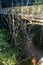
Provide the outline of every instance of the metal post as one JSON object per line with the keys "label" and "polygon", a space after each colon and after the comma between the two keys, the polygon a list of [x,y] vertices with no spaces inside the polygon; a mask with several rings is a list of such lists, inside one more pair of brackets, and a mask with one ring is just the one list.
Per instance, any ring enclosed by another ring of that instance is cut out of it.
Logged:
{"label": "metal post", "polygon": [[13,28],[12,35],[12,39],[15,41],[14,44],[16,47],[16,38],[15,27],[15,23],[13,11],[13,0],[12,1],[12,30]]}
{"label": "metal post", "polygon": [[40,38],[40,42],[41,44],[43,33],[43,26],[41,26],[41,33]]}
{"label": "metal post", "polygon": [[1,1],[1,0],[0,1],[0,8],[2,8]]}

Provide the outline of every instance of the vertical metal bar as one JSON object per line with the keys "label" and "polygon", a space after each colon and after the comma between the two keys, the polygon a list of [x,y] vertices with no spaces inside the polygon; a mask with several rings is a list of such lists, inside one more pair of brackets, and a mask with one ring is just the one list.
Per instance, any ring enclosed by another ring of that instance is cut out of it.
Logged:
{"label": "vertical metal bar", "polygon": [[1,0],[0,1],[0,8],[2,8]]}
{"label": "vertical metal bar", "polygon": [[42,34],[43,31],[43,26],[41,26],[41,33],[40,38],[40,42],[41,44],[43,33]]}

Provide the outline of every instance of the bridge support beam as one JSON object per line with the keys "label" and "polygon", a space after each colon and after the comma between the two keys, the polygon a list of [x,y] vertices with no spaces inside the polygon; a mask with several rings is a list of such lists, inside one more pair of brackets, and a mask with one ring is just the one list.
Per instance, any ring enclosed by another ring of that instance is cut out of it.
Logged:
{"label": "bridge support beam", "polygon": [[16,38],[15,27],[15,23],[14,16],[8,15],[1,15],[2,18],[5,19],[8,25],[8,27],[10,32],[11,40],[11,44],[16,46]]}
{"label": "bridge support beam", "polygon": [[12,19],[12,41],[15,46],[16,46],[16,38],[15,27],[15,22],[14,17],[13,15],[11,21]]}

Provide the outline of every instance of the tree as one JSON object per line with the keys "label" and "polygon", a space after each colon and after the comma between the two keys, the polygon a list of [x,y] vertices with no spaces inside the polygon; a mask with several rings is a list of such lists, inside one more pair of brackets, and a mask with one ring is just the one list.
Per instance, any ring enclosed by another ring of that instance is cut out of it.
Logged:
{"label": "tree", "polygon": [[35,0],[35,4],[40,4],[42,2],[39,0]]}

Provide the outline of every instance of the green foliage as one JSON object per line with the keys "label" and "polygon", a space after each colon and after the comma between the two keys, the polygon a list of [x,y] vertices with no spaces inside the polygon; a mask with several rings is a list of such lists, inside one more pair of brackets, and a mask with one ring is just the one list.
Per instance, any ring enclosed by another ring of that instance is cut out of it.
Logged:
{"label": "green foliage", "polygon": [[18,57],[19,52],[16,48],[12,48],[10,44],[7,42],[9,37],[9,32],[6,30],[0,30],[0,63],[1,63],[5,65],[15,65],[17,61],[16,62],[17,59],[17,55]]}
{"label": "green foliage", "polygon": [[41,1],[39,0],[35,0],[35,2],[34,4],[38,5],[36,4],[41,4]]}
{"label": "green foliage", "polygon": [[8,41],[10,37],[9,34],[9,33],[6,29],[2,30],[0,28],[0,39],[1,41],[4,40]]}
{"label": "green foliage", "polygon": [[9,45],[7,41],[9,40],[9,32],[6,30],[1,30],[0,28],[0,51],[2,51],[8,47]]}
{"label": "green foliage", "polygon": [[[24,36],[23,32],[19,33],[21,32],[18,33],[17,42],[17,47],[15,47],[13,48],[10,43],[6,42],[10,39],[8,39],[9,37],[9,32],[6,30],[5,29],[3,30],[0,29],[0,65],[2,63],[4,65],[14,65],[19,61],[27,57],[26,55],[21,53],[23,50],[22,51],[24,41],[24,37],[23,34]],[[21,35],[22,35],[22,36],[21,37]],[[19,59],[20,58],[22,59]]]}
{"label": "green foliage", "polygon": [[12,49],[9,48],[9,49],[4,52],[5,51],[1,52],[0,53],[0,62],[1,62],[5,65],[15,65],[17,61],[16,60],[18,59],[16,59],[18,52],[18,50],[14,49],[16,50]]}
{"label": "green foliage", "polygon": [[[4,65],[15,65],[18,62],[24,59],[27,57],[26,54],[24,52],[23,46],[24,46],[24,41],[25,41],[25,33],[24,34],[23,25],[21,24],[21,27],[20,26],[18,31],[15,31],[17,35],[16,42],[17,42],[17,46],[15,47],[15,46],[13,46],[13,43],[11,44],[9,43],[10,40],[9,40],[10,39],[10,34],[9,34],[9,31],[3,28],[5,22],[3,22],[1,23],[2,30],[0,29],[0,63],[3,63]],[[15,25],[15,29],[18,28],[17,25]],[[2,25],[3,24],[3,26]],[[13,47],[12,47],[13,46]]]}
{"label": "green foliage", "polygon": [[8,29],[8,25],[5,19],[2,17],[0,23],[0,28],[3,29]]}

